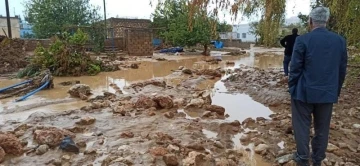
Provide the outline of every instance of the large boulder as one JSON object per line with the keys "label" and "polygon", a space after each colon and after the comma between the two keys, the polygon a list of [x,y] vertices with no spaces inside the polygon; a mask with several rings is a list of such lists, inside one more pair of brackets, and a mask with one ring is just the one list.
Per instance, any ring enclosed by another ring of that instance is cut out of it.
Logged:
{"label": "large boulder", "polygon": [[138,108],[143,108],[148,109],[152,107],[156,107],[157,109],[158,105],[152,98],[151,98],[147,96],[142,95],[142,97],[141,95],[135,103],[135,107]]}
{"label": "large boulder", "polygon": [[66,136],[69,136],[73,138],[76,137],[74,136],[76,135],[69,131],[60,129],[54,127],[54,128],[43,129],[34,131],[34,139],[40,144],[46,144],[52,147],[58,146]]}
{"label": "large boulder", "polygon": [[[7,154],[17,155],[21,155],[23,152],[23,148],[20,140],[15,136],[11,134],[0,134],[0,146],[4,151]],[[1,155],[1,151],[0,149],[0,153]]]}
{"label": "large boulder", "polygon": [[207,105],[205,108],[206,110],[217,113],[218,115],[222,115],[223,116],[225,112],[225,108],[220,106],[214,105]]}
{"label": "large boulder", "polygon": [[169,109],[173,107],[174,107],[173,99],[169,96],[155,96],[153,100],[157,103],[159,108],[165,109]]}
{"label": "large boulder", "polygon": [[91,90],[89,86],[84,84],[77,84],[73,86],[69,89],[68,93],[73,97],[82,98],[80,99],[85,100],[87,99],[90,94],[91,96]]}

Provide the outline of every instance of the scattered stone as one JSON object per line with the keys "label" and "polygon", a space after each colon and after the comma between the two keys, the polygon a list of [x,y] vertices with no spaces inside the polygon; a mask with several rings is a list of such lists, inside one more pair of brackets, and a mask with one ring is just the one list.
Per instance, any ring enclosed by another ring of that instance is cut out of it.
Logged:
{"label": "scattered stone", "polygon": [[199,151],[204,151],[205,149],[202,145],[195,143],[193,144],[191,144],[186,146],[187,148]]}
{"label": "scattered stone", "polygon": [[179,152],[180,150],[180,148],[179,147],[175,145],[169,144],[167,148],[169,152]]}
{"label": "scattered stone", "polygon": [[283,164],[287,163],[293,159],[293,154],[287,154],[289,155],[282,156],[276,159],[277,163],[282,164]]}
{"label": "scattered stone", "polygon": [[191,75],[192,74],[192,70],[190,69],[189,69],[186,68],[182,70],[182,73]]}
{"label": "scattered stone", "polygon": [[179,66],[178,70],[183,70],[184,68],[184,66]]}
{"label": "scattered stone", "polygon": [[69,89],[68,93],[73,97],[81,98],[82,100],[86,100],[89,95],[91,95],[91,91],[90,86],[83,84],[77,84],[73,86]]}
{"label": "scattered stone", "polygon": [[21,142],[18,138],[11,134],[0,134],[0,147],[4,150],[6,154],[19,155],[21,155],[23,152],[23,148]]}
{"label": "scattered stone", "polygon": [[138,64],[134,63],[130,65],[130,68],[134,69],[138,69],[139,68]]}
{"label": "scattered stone", "polygon": [[86,150],[85,149],[84,154],[88,155],[91,154],[96,154],[96,150],[91,148]]}
{"label": "scattered stone", "polygon": [[85,117],[80,120],[81,121],[76,122],[76,124],[81,125],[90,125],[94,123],[95,123],[96,119],[92,117]]}
{"label": "scattered stone", "polygon": [[215,147],[222,149],[224,149],[224,145],[219,141],[215,141],[214,144]]}
{"label": "scattered stone", "polygon": [[185,107],[195,107],[200,108],[204,105],[205,101],[203,99],[197,98],[195,99],[191,99],[190,103]]}
{"label": "scattered stone", "polygon": [[256,152],[254,153],[260,154],[267,151],[269,147],[268,145],[264,144],[259,144],[259,145],[255,147],[254,151]]}
{"label": "scattered stone", "polygon": [[87,146],[86,142],[83,140],[79,141],[76,143],[77,146],[83,148]]}
{"label": "scattered stone", "polygon": [[216,77],[221,77],[222,76],[220,72],[216,70],[210,69],[204,69],[197,72],[198,75],[206,75]]}
{"label": "scattered stone", "polygon": [[172,98],[169,96],[156,96],[153,100],[156,102],[159,107],[159,108],[164,109],[169,109],[173,107],[174,105]]}
{"label": "scattered stone", "polygon": [[0,162],[1,164],[4,160],[6,154],[3,148],[0,146]]}
{"label": "scattered stone", "polygon": [[249,142],[250,141],[250,137],[247,135],[245,134],[241,136],[240,141],[243,143]]}
{"label": "scattered stone", "polygon": [[360,129],[360,124],[353,124],[353,128],[358,129]]}
{"label": "scattered stone", "polygon": [[341,143],[343,142],[339,143],[338,144],[339,148],[343,149],[348,147],[349,146],[345,143]]}
{"label": "scattered stone", "polygon": [[148,112],[148,116],[155,116],[157,114],[153,111],[149,111],[151,112]]}
{"label": "scattered stone", "polygon": [[34,135],[34,139],[40,144],[46,144],[50,146],[50,147],[54,147],[59,145],[65,137],[66,136],[75,137],[75,135],[69,131],[55,128],[48,128],[50,129],[36,130],[35,129]]}
{"label": "scattered stone", "polygon": [[21,130],[17,131],[14,133],[17,138],[18,136],[18,138],[24,135],[25,133],[25,131],[24,130]]}
{"label": "scattered stone", "polygon": [[65,129],[73,133],[82,133],[87,129],[85,127],[79,126],[73,126],[75,127],[67,128]]}
{"label": "scattered stone", "polygon": [[143,95],[139,97],[135,104],[135,107],[138,108],[143,108],[148,109],[152,107],[156,107],[157,108],[158,106],[156,102],[154,101],[149,97]]}
{"label": "scattered stone", "polygon": [[170,119],[174,118],[175,114],[172,112],[171,111],[164,113],[164,115],[165,117]]}
{"label": "scattered stone", "polygon": [[205,111],[202,115],[201,117],[203,118],[207,118],[211,116],[212,114],[212,112],[210,111]]}
{"label": "scattered stone", "polygon": [[225,112],[225,108],[220,106],[214,105],[209,105],[205,107],[205,109],[210,111],[213,112],[217,113],[218,115],[222,115],[223,116]]}
{"label": "scattered stone", "polygon": [[163,159],[166,165],[169,166],[178,166],[179,164],[177,157],[173,154],[165,154],[167,155],[163,156]]}
{"label": "scattered stone", "polygon": [[60,145],[60,149],[61,149],[65,151],[70,152],[79,153],[79,149],[76,145],[75,142],[71,139],[72,138],[68,136],[66,137],[62,140],[62,141]]}
{"label": "scattered stone", "polygon": [[45,154],[49,149],[49,146],[45,144],[46,145],[40,145],[36,150],[36,154],[39,155]]}
{"label": "scattered stone", "polygon": [[132,132],[128,131],[121,133],[120,138],[133,138],[134,136],[134,134]]}
{"label": "scattered stone", "polygon": [[327,150],[327,152],[333,152],[339,149],[338,147],[330,143],[328,143]]}
{"label": "scattered stone", "polygon": [[183,162],[183,166],[213,166],[215,165],[215,161],[213,157],[207,156],[201,153],[194,151],[193,151],[189,153],[187,158],[183,159],[182,164]]}
{"label": "scattered stone", "polygon": [[62,158],[62,160],[66,161],[70,161],[71,157],[70,155],[63,155]]}
{"label": "scattered stone", "polygon": [[57,166],[61,166],[62,164],[60,159],[54,159],[52,163],[53,165]]}
{"label": "scattered stone", "polygon": [[154,148],[150,149],[150,154],[154,156],[166,156],[164,155],[168,154],[168,150],[166,148],[160,147],[152,147]]}

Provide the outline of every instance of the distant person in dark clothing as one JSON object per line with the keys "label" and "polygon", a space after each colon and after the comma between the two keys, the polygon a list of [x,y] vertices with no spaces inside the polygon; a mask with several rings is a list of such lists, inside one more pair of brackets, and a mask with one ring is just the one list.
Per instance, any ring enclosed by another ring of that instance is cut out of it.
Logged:
{"label": "distant person in dark clothing", "polygon": [[295,42],[295,39],[299,36],[298,33],[298,29],[296,28],[295,27],[292,31],[292,35],[288,35],[283,38],[280,42],[283,47],[285,47],[285,54],[283,64],[285,75],[286,76],[288,76],[289,70],[289,63],[290,63],[293,50]]}

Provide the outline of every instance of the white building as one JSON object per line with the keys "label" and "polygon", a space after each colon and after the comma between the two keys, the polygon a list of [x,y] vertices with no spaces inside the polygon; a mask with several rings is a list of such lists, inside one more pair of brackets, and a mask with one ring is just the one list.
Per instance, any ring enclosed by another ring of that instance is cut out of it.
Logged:
{"label": "white building", "polygon": [[233,25],[233,33],[236,33],[236,39],[240,39],[244,42],[256,42],[256,37],[255,35],[250,33],[250,25],[248,24],[240,24],[238,25]]}

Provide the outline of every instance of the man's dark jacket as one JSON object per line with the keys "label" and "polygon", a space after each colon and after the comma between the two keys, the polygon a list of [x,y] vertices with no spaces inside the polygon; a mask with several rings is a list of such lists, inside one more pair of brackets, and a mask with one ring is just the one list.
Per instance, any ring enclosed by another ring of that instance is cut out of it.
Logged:
{"label": "man's dark jacket", "polygon": [[280,41],[280,43],[284,48],[285,46],[285,52],[284,52],[286,56],[291,56],[293,51],[293,49],[296,38],[300,35],[294,34],[286,36]]}
{"label": "man's dark jacket", "polygon": [[344,38],[336,34],[329,31],[325,28],[317,28],[311,32],[301,36],[297,37],[294,48],[291,61],[289,81],[289,90],[293,99],[302,101],[308,103],[336,103],[340,94],[341,88],[345,79],[347,62],[347,51],[346,42]]}

